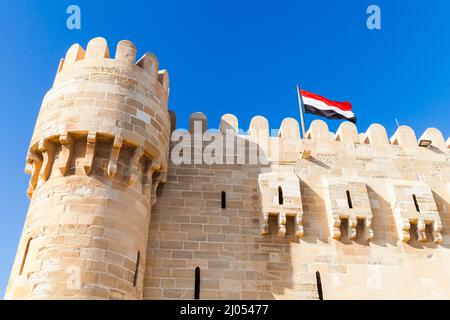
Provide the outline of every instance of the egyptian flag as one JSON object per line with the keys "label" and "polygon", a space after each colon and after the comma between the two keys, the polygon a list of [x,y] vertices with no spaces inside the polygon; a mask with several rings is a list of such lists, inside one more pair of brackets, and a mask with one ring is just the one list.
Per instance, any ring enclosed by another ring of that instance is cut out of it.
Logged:
{"label": "egyptian flag", "polygon": [[352,106],[350,102],[341,102],[333,101],[319,95],[303,90],[301,90],[301,93],[305,111],[307,113],[325,117],[331,119],[346,119],[356,124],[356,117],[352,110]]}

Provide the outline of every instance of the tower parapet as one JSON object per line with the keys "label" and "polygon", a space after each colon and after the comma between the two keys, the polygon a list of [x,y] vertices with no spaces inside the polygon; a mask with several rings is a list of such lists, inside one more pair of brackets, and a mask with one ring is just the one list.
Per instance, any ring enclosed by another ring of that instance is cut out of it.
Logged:
{"label": "tower parapet", "polygon": [[86,50],[74,43],[60,63],[54,84],[44,98],[28,151],[26,172],[31,174],[28,192],[31,202],[5,298],[86,298],[118,298],[139,299],[142,295],[151,204],[155,201],[155,188],[166,177],[171,124],[168,108],[168,72],[158,69],[158,61],[153,54],[147,53],[135,63],[136,48],[130,41],[120,41],[117,46],[115,57],[111,59],[106,39],[96,38],[89,42]]}

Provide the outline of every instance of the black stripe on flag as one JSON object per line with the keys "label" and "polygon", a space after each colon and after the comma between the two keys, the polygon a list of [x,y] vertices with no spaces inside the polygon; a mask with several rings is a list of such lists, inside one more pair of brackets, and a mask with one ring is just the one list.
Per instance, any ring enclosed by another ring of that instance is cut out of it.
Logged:
{"label": "black stripe on flag", "polygon": [[321,110],[314,107],[310,105],[305,104],[304,107],[306,113],[308,113],[316,115],[325,117],[331,119],[345,119],[354,123],[355,124],[357,123],[357,119],[356,117],[348,118],[332,110]]}

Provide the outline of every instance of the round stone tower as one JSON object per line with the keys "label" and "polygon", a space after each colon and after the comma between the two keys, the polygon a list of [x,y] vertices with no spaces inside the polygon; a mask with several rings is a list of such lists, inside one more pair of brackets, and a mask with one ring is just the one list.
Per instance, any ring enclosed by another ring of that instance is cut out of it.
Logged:
{"label": "round stone tower", "polygon": [[26,172],[31,175],[28,192],[31,201],[5,297],[11,299],[140,299],[142,295],[151,206],[155,201],[155,191],[159,183],[165,180],[171,127],[171,120],[168,109],[168,72],[158,70],[158,61],[154,55],[147,53],[135,63],[136,48],[130,41],[119,41],[114,58],[110,58],[107,44],[104,38],[95,38],[88,43],[86,51],[77,44],[72,46],[60,63],[54,85],[44,98],[30,145],[26,162]]}

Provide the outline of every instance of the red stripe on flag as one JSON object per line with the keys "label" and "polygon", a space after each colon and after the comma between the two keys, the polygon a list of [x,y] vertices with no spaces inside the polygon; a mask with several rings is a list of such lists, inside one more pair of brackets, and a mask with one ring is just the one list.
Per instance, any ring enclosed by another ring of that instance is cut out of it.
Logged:
{"label": "red stripe on flag", "polygon": [[319,95],[309,92],[305,90],[301,90],[301,92],[302,96],[314,99],[321,101],[329,106],[334,106],[344,111],[352,111],[352,106],[350,102],[339,102],[331,100],[328,99]]}

